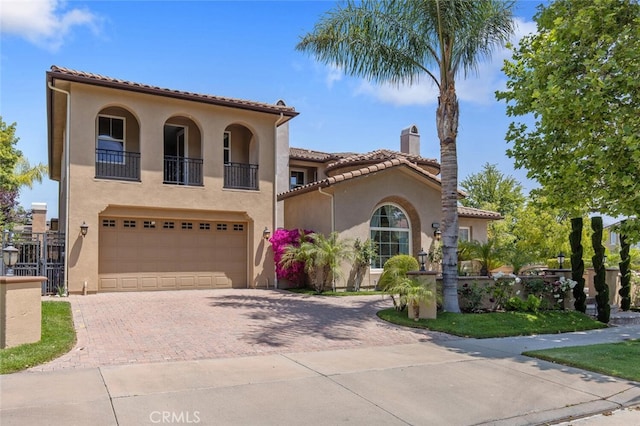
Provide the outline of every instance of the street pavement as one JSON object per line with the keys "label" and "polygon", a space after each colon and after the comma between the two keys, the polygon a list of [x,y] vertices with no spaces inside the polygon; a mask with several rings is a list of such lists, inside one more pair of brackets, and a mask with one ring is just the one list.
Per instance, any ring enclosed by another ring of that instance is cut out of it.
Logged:
{"label": "street pavement", "polygon": [[[48,364],[18,373],[0,376],[0,425],[133,425],[156,424],[250,425],[328,425],[339,424],[374,425],[540,425],[544,424],[607,425],[640,424],[640,384],[522,356],[524,350],[640,339],[640,325],[628,325],[586,332],[494,339],[467,339],[419,330],[408,330],[381,322],[373,313],[391,302],[377,296],[336,298],[302,296],[275,290],[191,291],[120,295],[71,296],[79,342],[70,353]],[[143,356],[132,357],[130,350],[147,350]],[[221,337],[219,346],[209,341]],[[172,316],[176,330],[167,322]],[[118,339],[132,339],[127,345]]]}

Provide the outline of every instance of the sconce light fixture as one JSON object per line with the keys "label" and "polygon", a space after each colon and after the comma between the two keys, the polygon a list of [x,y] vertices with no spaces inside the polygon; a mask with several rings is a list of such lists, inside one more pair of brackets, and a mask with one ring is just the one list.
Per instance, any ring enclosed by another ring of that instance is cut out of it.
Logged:
{"label": "sconce light fixture", "polygon": [[559,253],[557,256],[558,263],[559,265],[559,269],[563,269],[563,265],[565,258],[565,256],[563,252],[559,252]]}
{"label": "sconce light fixture", "polygon": [[421,248],[421,249],[418,253],[418,255],[420,263],[420,271],[424,271],[426,270],[425,265],[427,253],[425,252],[423,248]]}
{"label": "sconce light fixture", "polygon": [[3,261],[7,269],[6,272],[6,276],[13,276],[14,274],[13,268],[16,264],[18,260],[19,250],[12,245],[9,245],[3,249]]}
{"label": "sconce light fixture", "polygon": [[440,224],[439,222],[433,222],[432,225],[433,230],[434,228],[434,232],[433,234],[436,239],[437,240],[439,241],[441,237]]}
{"label": "sconce light fixture", "polygon": [[80,227],[80,231],[82,236],[85,237],[87,234],[88,230],[88,226],[83,220],[83,223]]}
{"label": "sconce light fixture", "polygon": [[265,227],[262,235],[264,240],[268,240],[269,239],[271,235],[271,231],[267,228],[269,227]]}

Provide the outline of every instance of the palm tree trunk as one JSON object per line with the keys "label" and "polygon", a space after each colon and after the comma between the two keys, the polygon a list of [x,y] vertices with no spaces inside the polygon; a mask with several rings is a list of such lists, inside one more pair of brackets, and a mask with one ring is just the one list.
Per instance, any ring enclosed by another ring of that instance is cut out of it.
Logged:
{"label": "palm tree trunk", "polygon": [[441,151],[441,187],[442,219],[441,223],[442,233],[442,245],[443,259],[442,264],[443,286],[443,310],[447,312],[460,312],[457,290],[458,275],[457,268],[458,222],[457,206],[458,202],[458,172],[456,143],[459,113],[459,107],[452,76],[447,87],[441,86],[438,108],[436,112],[436,122]]}

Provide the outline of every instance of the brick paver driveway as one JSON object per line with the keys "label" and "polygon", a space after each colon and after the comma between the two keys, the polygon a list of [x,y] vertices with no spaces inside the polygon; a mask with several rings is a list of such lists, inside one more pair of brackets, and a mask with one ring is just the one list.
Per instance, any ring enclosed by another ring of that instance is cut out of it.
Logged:
{"label": "brick paver driveway", "polygon": [[374,315],[378,309],[392,306],[390,299],[376,296],[326,297],[301,295],[279,290],[194,290],[190,291],[139,292],[133,293],[105,293],[94,295],[69,297],[79,341],[71,352],[51,362],[31,369],[38,371],[102,366],[107,365],[221,358],[265,354],[315,351],[355,347],[388,345],[446,339],[446,335],[425,331],[397,327],[380,320]]}

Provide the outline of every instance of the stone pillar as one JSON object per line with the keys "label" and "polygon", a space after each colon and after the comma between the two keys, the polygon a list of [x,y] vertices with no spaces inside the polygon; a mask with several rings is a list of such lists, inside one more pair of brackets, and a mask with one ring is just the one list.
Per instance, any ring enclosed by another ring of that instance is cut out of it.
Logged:
{"label": "stone pillar", "polygon": [[0,276],[0,348],[6,348],[28,343],[34,343],[41,340],[41,323],[42,319],[41,306],[41,293],[42,283],[48,278],[40,276]]}
{"label": "stone pillar", "polygon": [[618,291],[620,288],[620,276],[618,268],[606,268],[605,277],[606,282],[609,288],[609,301],[610,305],[620,306],[620,297]]}
{"label": "stone pillar", "polygon": [[31,207],[32,213],[32,233],[43,233],[47,231],[46,221],[47,205],[46,203],[32,203]]}
{"label": "stone pillar", "polygon": [[[436,278],[437,273],[434,271],[411,271],[407,273],[409,278],[415,279],[422,285],[432,292],[433,296],[431,300],[427,302],[423,302],[419,304],[419,311],[418,315],[419,319],[435,319],[437,315],[437,301]],[[415,319],[415,313],[412,308],[407,306],[409,319]]]}

